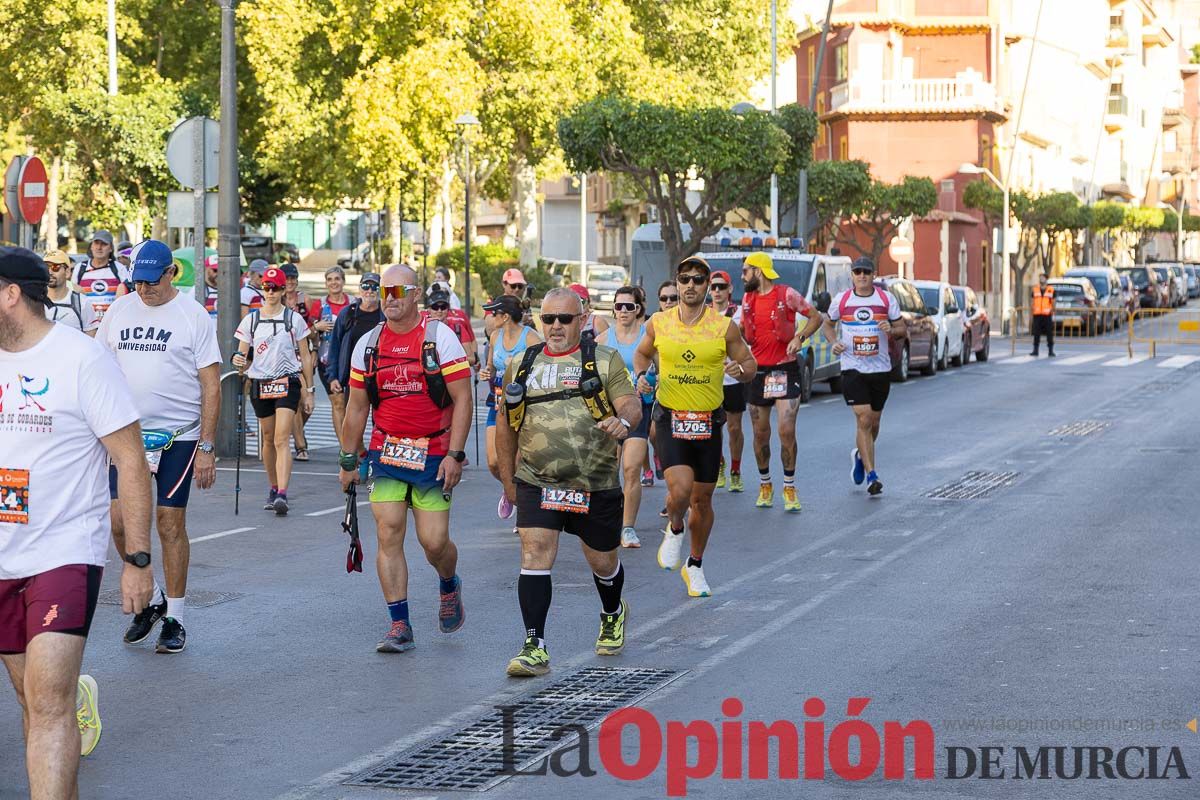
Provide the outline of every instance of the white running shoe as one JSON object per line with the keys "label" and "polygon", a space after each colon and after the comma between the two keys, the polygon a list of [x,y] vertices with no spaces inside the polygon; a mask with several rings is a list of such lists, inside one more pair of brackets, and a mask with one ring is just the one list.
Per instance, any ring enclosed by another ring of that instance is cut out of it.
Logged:
{"label": "white running shoe", "polygon": [[702,567],[698,566],[689,566],[685,564],[681,571],[681,575],[687,587],[689,596],[694,597],[709,597],[712,593],[710,588],[705,578]]}
{"label": "white running shoe", "polygon": [[657,552],[657,560],[660,567],[667,570],[675,570],[679,564],[684,538],[683,532],[676,534],[671,531],[669,525],[663,531],[663,540]]}
{"label": "white running shoe", "polygon": [[620,540],[621,546],[627,548],[641,548],[641,543],[636,531],[633,527],[627,526],[622,529]]}
{"label": "white running shoe", "polygon": [[500,519],[507,519],[511,518],[515,507],[508,499],[506,494],[502,492],[497,507],[497,512]]}

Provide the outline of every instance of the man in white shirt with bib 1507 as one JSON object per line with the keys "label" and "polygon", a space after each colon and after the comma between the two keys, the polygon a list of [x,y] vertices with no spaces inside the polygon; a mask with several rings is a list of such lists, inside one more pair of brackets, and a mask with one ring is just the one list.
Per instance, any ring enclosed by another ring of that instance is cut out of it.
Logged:
{"label": "man in white shirt with bib 1507", "polygon": [[[139,611],[123,638],[128,645],[143,642],[160,619],[164,621],[156,645],[157,653],[179,653],[186,646],[186,633],[182,624],[190,551],[186,528],[186,510],[192,479],[201,490],[212,486],[215,478],[214,438],[219,414],[219,367],[221,359],[214,328],[204,306],[171,285],[176,272],[169,246],[160,241],[150,239],[136,246],[131,254],[134,293],[115,299],[101,323],[96,338],[113,352],[133,392],[143,431],[145,457],[157,484],[157,528],[162,546],[166,596],[156,584],[151,603]],[[121,520],[116,467],[110,473],[114,543],[119,553],[126,553],[125,532]]]}

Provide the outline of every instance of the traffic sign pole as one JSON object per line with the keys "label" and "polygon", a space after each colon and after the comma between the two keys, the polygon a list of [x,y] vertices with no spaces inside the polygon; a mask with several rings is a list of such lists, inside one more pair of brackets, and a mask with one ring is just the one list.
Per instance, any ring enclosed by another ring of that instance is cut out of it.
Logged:
{"label": "traffic sign pole", "polygon": [[193,140],[192,145],[193,154],[192,173],[194,223],[193,228],[193,258],[195,299],[203,305],[205,298],[205,210],[205,126],[202,119],[199,124],[192,125]]}

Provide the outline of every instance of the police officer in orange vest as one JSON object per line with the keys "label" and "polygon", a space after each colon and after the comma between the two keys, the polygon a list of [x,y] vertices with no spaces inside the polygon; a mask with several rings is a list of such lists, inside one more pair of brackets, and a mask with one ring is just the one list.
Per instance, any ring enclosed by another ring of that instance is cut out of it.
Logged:
{"label": "police officer in orange vest", "polygon": [[1032,292],[1032,323],[1033,345],[1032,356],[1038,357],[1039,344],[1041,336],[1045,335],[1047,341],[1048,355],[1054,358],[1054,308],[1055,300],[1053,287],[1047,285],[1047,275],[1043,271],[1039,276],[1039,282]]}

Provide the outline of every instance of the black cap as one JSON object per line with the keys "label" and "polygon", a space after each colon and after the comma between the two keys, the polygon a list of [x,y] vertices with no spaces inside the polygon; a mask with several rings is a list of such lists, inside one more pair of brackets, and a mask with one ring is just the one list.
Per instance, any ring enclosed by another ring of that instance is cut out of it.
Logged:
{"label": "black cap", "polygon": [[508,295],[500,295],[482,306],[484,310],[497,314],[507,314],[518,319],[523,315],[524,311],[519,297]]}
{"label": "black cap", "polygon": [[871,258],[863,256],[856,259],[852,262],[852,268],[867,269],[873,272],[876,272],[876,266]]}
{"label": "black cap", "polygon": [[279,267],[283,272],[286,277],[293,278],[299,278],[299,273],[298,269],[293,263],[283,263]]}
{"label": "black cap", "polygon": [[42,259],[32,251],[22,247],[0,246],[0,277],[20,286],[24,294],[47,305],[51,304],[48,295],[49,272]]}
{"label": "black cap", "polygon": [[429,305],[440,302],[445,303],[450,303],[450,297],[448,293],[439,289],[431,290],[428,296],[427,303]]}

